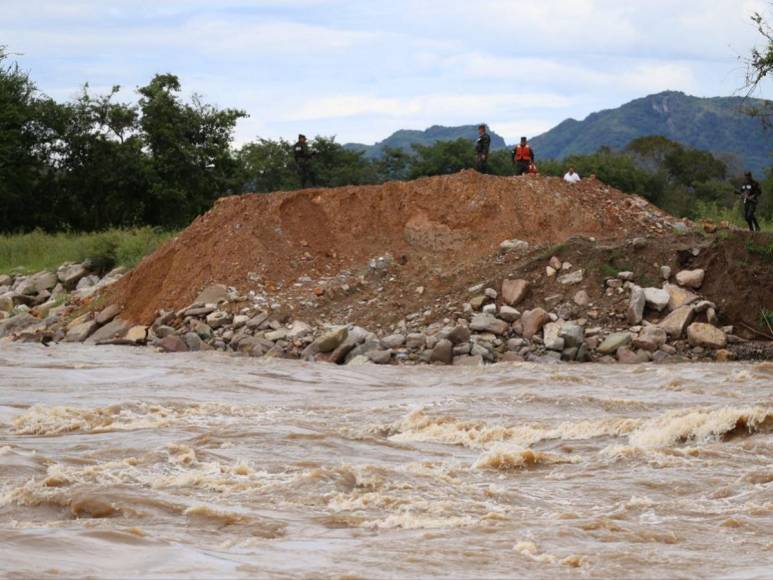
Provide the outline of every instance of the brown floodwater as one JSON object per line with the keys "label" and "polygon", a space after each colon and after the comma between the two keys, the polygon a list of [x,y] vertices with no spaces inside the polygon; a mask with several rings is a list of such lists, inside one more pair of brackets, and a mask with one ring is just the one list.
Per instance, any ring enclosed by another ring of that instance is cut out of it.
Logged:
{"label": "brown floodwater", "polygon": [[615,366],[506,364],[477,368],[337,366],[202,353],[160,355],[148,349],[0,344],[0,573],[6,577],[350,577],[691,577],[770,578],[773,573],[773,371],[772,363]]}

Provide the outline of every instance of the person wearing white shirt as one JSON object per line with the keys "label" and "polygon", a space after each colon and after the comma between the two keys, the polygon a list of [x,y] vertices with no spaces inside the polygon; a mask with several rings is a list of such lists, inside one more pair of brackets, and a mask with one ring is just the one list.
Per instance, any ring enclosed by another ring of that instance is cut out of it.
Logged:
{"label": "person wearing white shirt", "polygon": [[573,167],[570,167],[566,174],[565,174],[563,178],[566,182],[574,184],[582,180],[580,177],[575,171]]}

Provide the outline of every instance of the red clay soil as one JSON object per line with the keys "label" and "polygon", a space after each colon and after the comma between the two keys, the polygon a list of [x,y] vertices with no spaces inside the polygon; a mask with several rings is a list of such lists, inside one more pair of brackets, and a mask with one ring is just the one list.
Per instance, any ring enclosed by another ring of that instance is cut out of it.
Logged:
{"label": "red clay soil", "polygon": [[627,195],[594,179],[571,185],[557,178],[536,176],[500,177],[465,171],[457,174],[372,186],[358,186],[224,197],[177,237],[146,258],[114,287],[107,300],[124,306],[124,319],[150,324],[160,309],[176,310],[189,305],[202,288],[213,283],[223,283],[245,293],[259,285],[263,291],[279,290],[305,275],[315,279],[368,263],[368,259],[389,253],[418,273],[451,267],[457,269],[495,252],[503,240],[515,238],[534,243],[557,243],[577,234],[603,239],[617,239],[632,235],[666,233],[674,219],[638,196]]}

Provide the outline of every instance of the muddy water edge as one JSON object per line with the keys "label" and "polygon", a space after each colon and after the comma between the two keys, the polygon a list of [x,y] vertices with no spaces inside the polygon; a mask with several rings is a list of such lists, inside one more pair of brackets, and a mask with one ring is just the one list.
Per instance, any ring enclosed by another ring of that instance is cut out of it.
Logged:
{"label": "muddy water edge", "polygon": [[0,346],[0,571],[4,576],[193,577],[239,576],[388,577],[621,576],[765,578],[773,574],[773,370],[772,363],[627,366],[503,364],[483,368],[351,367],[234,357],[216,353],[159,355],[147,349],[10,344]]}

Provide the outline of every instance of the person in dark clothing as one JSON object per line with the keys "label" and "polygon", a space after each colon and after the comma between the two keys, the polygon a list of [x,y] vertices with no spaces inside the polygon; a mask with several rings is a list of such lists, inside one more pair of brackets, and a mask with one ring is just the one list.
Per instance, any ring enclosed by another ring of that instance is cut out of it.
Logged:
{"label": "person in dark clothing", "polygon": [[514,148],[513,155],[513,162],[515,166],[515,174],[519,176],[529,172],[529,168],[535,161],[535,156],[532,148],[528,144],[526,137],[522,137],[519,145]]}
{"label": "person in dark clothing", "polygon": [[486,128],[485,124],[481,124],[478,128],[479,136],[475,143],[475,148],[477,163],[477,168],[480,173],[487,173],[487,164],[491,140],[490,135],[486,132]]}
{"label": "person in dark clothing", "polygon": [[310,150],[305,135],[300,134],[297,141],[293,146],[293,153],[302,189],[309,185],[316,186],[316,177],[313,170],[312,160],[316,153]]}
{"label": "person in dark clothing", "polygon": [[740,195],[741,193],[743,204],[744,218],[747,222],[751,231],[760,231],[760,227],[756,219],[755,214],[756,209],[761,193],[761,185],[753,178],[751,172],[745,173],[745,181],[741,188]]}

